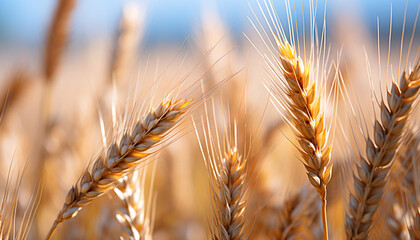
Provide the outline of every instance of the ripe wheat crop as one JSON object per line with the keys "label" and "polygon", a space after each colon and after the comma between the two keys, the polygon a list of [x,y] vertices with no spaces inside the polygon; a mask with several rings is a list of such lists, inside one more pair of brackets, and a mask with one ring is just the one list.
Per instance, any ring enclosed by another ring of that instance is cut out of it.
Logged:
{"label": "ripe wheat crop", "polygon": [[335,11],[329,12],[329,3],[321,4],[313,0],[291,1],[253,0],[248,3],[234,2],[247,10],[248,21],[242,35],[234,35],[228,21],[223,21],[215,6],[204,6],[197,32],[175,46],[158,43],[156,50],[151,49],[147,30],[149,8],[133,2],[124,4],[111,41],[95,39],[94,44],[77,45],[73,33],[81,2],[70,0],[58,0],[45,33],[45,40],[33,66],[16,65],[0,72],[8,79],[1,82],[0,149],[0,193],[0,239],[129,239],[137,240],[194,239],[236,240],[295,239],[420,239],[420,132],[419,128],[420,40],[417,29],[418,11],[406,6],[403,19],[391,17],[385,22],[378,18],[376,34],[368,34],[367,24]]}

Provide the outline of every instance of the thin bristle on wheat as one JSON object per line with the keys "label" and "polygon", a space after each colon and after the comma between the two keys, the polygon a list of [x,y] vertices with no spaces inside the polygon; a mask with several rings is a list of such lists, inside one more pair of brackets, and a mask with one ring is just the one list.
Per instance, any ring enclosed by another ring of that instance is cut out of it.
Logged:
{"label": "thin bristle on wheat", "polygon": [[321,226],[317,223],[320,215],[319,206],[316,196],[310,189],[304,188],[303,189],[284,201],[284,202],[276,212],[277,224],[270,237],[272,239],[280,239],[284,240],[293,239],[314,239],[314,237],[318,235]]}
{"label": "thin bristle on wheat", "polygon": [[70,15],[75,5],[75,0],[59,0],[54,15],[49,31],[47,38],[44,65],[44,76],[46,79],[46,81],[50,81],[55,73],[60,61],[60,56],[64,48],[66,41],[67,41],[68,29]]}
{"label": "thin bristle on wheat", "polygon": [[214,195],[215,210],[214,222],[216,226],[213,230],[212,234],[214,239],[223,240],[229,240],[246,239],[245,228],[245,202],[243,198],[245,189],[244,185],[246,176],[245,160],[238,152],[236,148],[232,148],[225,153],[225,155],[220,162],[213,162],[216,164],[214,173],[218,175],[214,179],[218,182],[213,185]]}
{"label": "thin bristle on wheat", "polygon": [[405,127],[411,115],[411,111],[414,103],[417,97],[420,86],[420,65],[418,62],[412,72],[408,75],[404,72],[398,84],[393,82],[390,90],[387,95],[388,107],[382,99],[381,108],[381,121],[376,120],[374,130],[374,136],[373,141],[368,136],[366,140],[366,158],[361,157],[360,165],[357,166],[357,171],[354,175],[354,192],[350,194],[350,199],[346,216],[346,233],[348,239],[366,239],[369,234],[373,219],[375,213],[384,192],[384,188],[386,184],[393,160],[400,146],[401,139],[404,138]]}
{"label": "thin bristle on wheat", "polygon": [[300,144],[299,150],[302,156],[303,162],[307,172],[308,179],[318,192],[321,200],[323,209],[322,214],[324,233],[324,239],[328,239],[328,235],[326,215],[326,195],[327,185],[331,178],[332,165],[328,166],[330,162],[331,154],[331,146],[327,144],[328,131],[325,127],[324,114],[321,110],[321,94],[317,92],[317,87],[316,82],[310,77],[310,64],[304,65],[302,60],[296,54],[294,47],[289,44],[286,40],[281,41],[276,37],[277,45],[279,49],[279,63],[281,73],[278,74],[278,80],[282,83],[272,82],[271,85],[272,95],[284,104],[284,108],[288,111],[287,119],[295,131],[296,136]]}
{"label": "thin bristle on wheat", "polygon": [[168,132],[175,126],[190,107],[192,100],[185,100],[179,99],[177,100],[169,100],[161,102],[134,126],[131,133],[126,132],[121,139],[119,144],[115,142],[109,146],[106,156],[100,156],[94,163],[92,169],[84,172],[81,179],[78,182],[67,194],[64,205],[57,217],[46,239],[50,239],[58,224],[65,220],[73,218],[81,208],[88,204],[95,199],[113,189],[118,181],[145,161],[146,157],[151,156],[149,150],[159,143]]}
{"label": "thin bristle on wheat", "polygon": [[118,221],[122,226],[124,230],[124,239],[137,240],[143,239],[141,240],[151,239],[151,230],[150,221],[146,214],[145,189],[145,171],[142,171],[142,175],[139,174],[139,169],[132,174],[126,176],[114,190],[121,201],[120,204],[119,211],[116,216]]}

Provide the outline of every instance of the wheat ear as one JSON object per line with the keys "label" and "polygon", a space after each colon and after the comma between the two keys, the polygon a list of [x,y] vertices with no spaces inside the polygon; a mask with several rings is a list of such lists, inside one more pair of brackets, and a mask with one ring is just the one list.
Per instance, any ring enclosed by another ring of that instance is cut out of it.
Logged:
{"label": "wheat ear", "polygon": [[276,73],[280,82],[276,82],[272,79],[270,92],[275,97],[277,101],[281,102],[288,112],[286,119],[294,129],[297,138],[300,144],[299,150],[302,156],[303,163],[306,169],[308,178],[310,182],[318,192],[322,203],[322,215],[324,234],[324,239],[328,239],[328,233],[326,209],[326,205],[327,185],[331,178],[332,165],[328,166],[330,162],[331,154],[331,146],[327,145],[328,131],[325,127],[324,118],[324,114],[321,110],[321,95],[317,90],[316,81],[310,77],[310,64],[304,65],[303,61],[296,54],[294,47],[289,44],[286,40],[281,41],[276,37],[277,45],[279,49],[279,58],[280,72]]}
{"label": "wheat ear", "polygon": [[75,0],[59,0],[54,15],[49,31],[47,38],[44,64],[44,76],[48,82],[51,80],[56,70],[60,60],[60,56],[64,48],[67,39],[68,31],[68,24],[71,13],[75,5]]}
{"label": "wheat ear", "polygon": [[216,121],[214,121],[214,130],[212,134],[209,121],[209,116],[206,108],[207,123],[202,122],[202,129],[207,129],[204,133],[204,143],[200,139],[198,129],[194,122],[195,129],[205,163],[207,168],[211,191],[211,199],[212,209],[210,228],[211,239],[220,240],[231,240],[248,239],[251,231],[250,218],[246,217],[247,212],[248,202],[246,195],[247,190],[252,173],[252,171],[248,166],[247,151],[238,151],[238,134],[236,122],[231,126],[230,119],[223,119],[224,126],[222,134],[218,133]]}
{"label": "wheat ear", "polygon": [[151,224],[146,212],[145,187],[145,180],[146,172],[143,168],[140,175],[140,170],[137,170],[124,178],[118,186],[114,190],[120,200],[120,205],[119,211],[116,216],[118,221],[123,226],[125,239],[136,240],[141,240],[151,239]]}
{"label": "wheat ear", "polygon": [[244,220],[245,202],[243,198],[245,189],[244,185],[246,169],[245,166],[245,160],[238,152],[235,147],[227,152],[218,167],[217,176],[218,183],[216,185],[218,193],[214,195],[214,198],[216,206],[216,210],[218,213],[214,220],[216,221],[218,232],[213,232],[213,238],[220,240],[228,240],[247,239],[244,232],[245,228]]}
{"label": "wheat ear", "polygon": [[409,228],[409,232],[411,239],[417,240],[420,239],[420,210],[418,207],[412,214],[412,222],[410,227]]}
{"label": "wheat ear", "polygon": [[[407,231],[406,230],[404,222],[403,213],[401,207],[396,203],[392,203],[389,205],[391,208],[390,212],[388,215],[386,219],[386,225],[388,229],[390,234],[390,238],[395,240],[400,239],[405,239],[405,235],[403,234]],[[389,197],[393,200],[396,200],[391,196]]]}
{"label": "wheat ear", "polygon": [[418,61],[413,71],[408,75],[404,72],[398,84],[393,82],[390,90],[387,95],[388,106],[382,101],[380,108],[381,112],[381,121],[376,120],[374,130],[374,136],[373,141],[368,136],[366,140],[366,158],[361,157],[360,165],[357,166],[357,171],[354,175],[354,183],[353,181],[354,192],[350,194],[350,200],[348,203],[348,211],[346,215],[346,233],[348,239],[366,239],[369,234],[373,219],[375,213],[383,194],[393,160],[400,145],[400,141],[404,137],[405,127],[411,115],[411,110],[416,99],[420,85],[420,65]]}
{"label": "wheat ear", "polygon": [[420,151],[419,147],[420,141],[420,136],[418,136],[418,133],[412,133],[407,137],[410,139],[408,143],[404,152],[397,158],[400,168],[398,168],[398,177],[399,182],[398,182],[396,187],[400,194],[399,204],[403,206],[407,204],[408,211],[410,211],[417,208],[417,204],[420,200],[419,192],[420,194],[419,184],[416,180],[419,174],[419,163],[417,159],[420,157]]}
{"label": "wheat ear", "polygon": [[212,218],[212,224],[210,228],[211,238],[217,240],[231,240],[248,239],[249,231],[245,231],[247,227],[245,215],[246,207],[246,200],[244,199],[246,180],[246,160],[238,152],[237,148],[234,147],[225,151],[224,156],[209,156],[207,165],[210,176],[210,181],[212,192],[212,209],[213,213]]}
{"label": "wheat ear", "polygon": [[91,170],[87,170],[82,174],[82,178],[71,189],[67,194],[63,207],[57,217],[46,238],[50,239],[58,224],[65,220],[73,218],[81,208],[100,196],[113,189],[118,181],[145,161],[145,158],[152,154],[150,151],[153,147],[162,142],[163,137],[175,126],[190,107],[192,100],[185,100],[179,99],[163,101],[159,104],[140,120],[135,125],[131,133],[126,132],[121,139],[119,144],[115,142],[109,147],[106,156],[101,156],[95,161]]}
{"label": "wheat ear", "polygon": [[303,188],[302,190],[285,200],[283,204],[276,210],[277,224],[273,232],[272,231],[271,239],[280,239],[282,240],[297,239],[319,239],[314,236],[318,235],[316,227],[320,227],[318,219],[319,219],[319,205],[315,194],[307,188]]}
{"label": "wheat ear", "polygon": [[117,41],[111,67],[111,74],[114,74],[116,80],[119,81],[126,80],[123,78],[127,77],[133,62],[135,53],[137,49],[140,32],[141,15],[139,7],[133,2],[128,2],[124,7],[122,17],[120,21],[120,27]]}

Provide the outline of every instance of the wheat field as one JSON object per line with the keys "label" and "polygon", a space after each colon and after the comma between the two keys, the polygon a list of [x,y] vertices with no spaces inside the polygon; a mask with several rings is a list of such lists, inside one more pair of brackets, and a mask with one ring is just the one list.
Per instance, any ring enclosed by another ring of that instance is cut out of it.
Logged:
{"label": "wheat field", "polygon": [[244,31],[238,36],[213,4],[200,10],[200,21],[191,33],[176,45],[157,43],[154,49],[147,40],[146,19],[150,9],[135,1],[125,1],[113,37],[78,46],[73,42],[74,15],[81,2],[73,0],[56,0],[38,55],[26,54],[32,63],[19,64],[7,55],[14,49],[0,52],[0,74],[3,78],[0,91],[0,193],[0,239],[189,239],[237,240],[242,239],[350,239],[420,239],[420,127],[418,103],[420,84],[420,39],[417,24],[420,4],[411,2],[401,11],[385,4],[389,11],[388,19],[378,19],[373,35],[366,23],[353,16],[329,11],[329,4],[311,0],[293,1],[258,0],[235,2],[248,9]]}

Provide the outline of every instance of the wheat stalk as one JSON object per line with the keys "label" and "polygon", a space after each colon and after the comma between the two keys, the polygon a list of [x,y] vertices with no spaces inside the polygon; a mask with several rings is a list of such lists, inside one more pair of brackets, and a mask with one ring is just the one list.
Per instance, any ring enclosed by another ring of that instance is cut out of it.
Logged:
{"label": "wheat stalk", "polygon": [[114,190],[121,201],[119,211],[116,216],[118,221],[122,226],[125,233],[126,239],[135,240],[140,240],[151,239],[151,224],[150,220],[146,214],[145,187],[145,179],[146,173],[143,169],[141,175],[138,170],[133,173],[125,177],[118,186]]}
{"label": "wheat stalk", "polygon": [[129,2],[124,6],[123,13],[120,22],[120,27],[117,41],[111,67],[111,74],[114,74],[116,80],[119,81],[124,80],[129,72],[137,48],[140,31],[139,32],[141,19],[142,18],[139,7],[133,2]]}
{"label": "wheat stalk", "polygon": [[[395,239],[396,240],[401,239],[405,239],[405,235],[404,234],[406,231],[402,210],[399,205],[394,202],[390,204],[391,209],[386,219],[386,225],[389,231],[391,239]],[[392,200],[396,200],[395,199],[391,197]]]}
{"label": "wheat stalk", "polygon": [[272,231],[271,239],[291,240],[292,239],[316,239],[317,232],[319,225],[317,220],[319,217],[319,207],[316,196],[309,188],[304,188],[297,193],[286,199],[280,207],[276,211],[277,224]]}
{"label": "wheat stalk", "polygon": [[350,194],[350,200],[348,204],[348,211],[346,215],[346,233],[348,239],[366,239],[369,234],[375,212],[382,197],[384,190],[392,164],[394,158],[400,145],[401,139],[404,137],[405,127],[411,115],[411,110],[416,99],[420,85],[420,65],[418,61],[413,71],[408,75],[404,72],[398,84],[393,81],[391,89],[387,95],[388,107],[382,99],[381,108],[381,121],[376,120],[374,130],[374,136],[373,141],[368,136],[366,140],[366,158],[361,157],[360,165],[357,166],[357,171],[354,175],[354,183],[353,181],[354,192]]}
{"label": "wheat stalk", "polygon": [[408,136],[409,141],[406,145],[405,150],[397,159],[400,167],[398,169],[398,174],[397,178],[399,181],[396,185],[396,190],[399,190],[400,195],[399,204],[403,207],[406,203],[409,210],[415,209],[417,207],[417,203],[420,199],[419,192],[420,194],[419,183],[415,180],[419,173],[419,163],[417,159],[420,155],[420,151],[419,146],[420,140],[419,136],[414,133],[410,133]]}
{"label": "wheat stalk", "polygon": [[420,210],[418,207],[412,214],[411,218],[412,222],[410,227],[409,228],[409,232],[411,239],[416,240],[420,239]]}
{"label": "wheat stalk", "polygon": [[227,113],[228,119],[221,118],[224,126],[220,127],[224,130],[219,134],[217,123],[215,110],[213,102],[214,130],[210,126],[210,116],[205,105],[207,121],[202,121],[203,137],[204,141],[201,141],[198,129],[194,122],[197,137],[207,170],[210,184],[211,193],[211,209],[210,238],[220,240],[230,240],[249,239],[251,230],[251,217],[247,215],[249,200],[246,195],[253,172],[249,165],[248,158],[250,151],[245,142],[243,148],[248,150],[238,150],[238,131],[236,121],[232,124],[230,118],[230,112]]}
{"label": "wheat stalk", "polygon": [[300,57],[297,56],[294,47],[289,44],[284,38],[280,40],[276,36],[276,40],[279,51],[279,60],[277,63],[281,66],[277,73],[277,78],[280,82],[272,79],[270,85],[270,92],[274,98],[284,106],[288,113],[285,118],[293,128],[300,145],[299,151],[300,151],[309,181],[315,188],[318,192],[322,203],[322,215],[324,234],[324,239],[328,239],[328,232],[326,210],[326,205],[327,185],[331,178],[332,165],[328,166],[330,162],[331,154],[331,146],[327,145],[328,131],[325,127],[324,114],[321,110],[321,94],[318,92],[316,82],[311,77],[309,64],[304,64]]}
{"label": "wheat stalk", "polygon": [[113,189],[118,181],[145,161],[145,158],[152,154],[149,150],[153,147],[162,142],[163,138],[179,121],[182,117],[190,108],[192,100],[187,101],[180,99],[176,100],[170,99],[160,103],[145,116],[141,120],[137,122],[132,130],[131,134],[127,131],[121,139],[119,144],[115,142],[109,146],[106,156],[99,156],[93,165],[92,169],[84,172],[81,179],[71,189],[67,194],[64,204],[48,234],[46,239],[50,239],[58,224],[65,220],[73,218],[81,208],[88,204],[93,200]]}
{"label": "wheat stalk", "polygon": [[61,54],[64,48],[65,44],[67,40],[69,19],[72,11],[75,5],[75,0],[59,0],[54,15],[49,31],[47,38],[44,65],[44,76],[47,82],[51,81],[56,71],[59,64]]}

